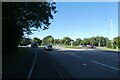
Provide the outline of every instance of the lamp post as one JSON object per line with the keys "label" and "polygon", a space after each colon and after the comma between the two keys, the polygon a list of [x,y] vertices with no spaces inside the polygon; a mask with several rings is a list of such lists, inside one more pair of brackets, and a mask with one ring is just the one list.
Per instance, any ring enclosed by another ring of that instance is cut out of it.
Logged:
{"label": "lamp post", "polygon": [[[112,19],[110,20],[111,26],[111,37],[114,37],[113,36],[113,24]],[[113,38],[112,38],[111,42],[112,50],[113,48]]]}
{"label": "lamp post", "polygon": [[[112,19],[110,20],[105,19],[105,21],[110,21],[111,34],[111,38],[112,36],[113,37],[113,24]],[[113,50],[113,38],[112,37],[111,43],[112,48]],[[108,40],[109,38],[109,26],[108,28]]]}

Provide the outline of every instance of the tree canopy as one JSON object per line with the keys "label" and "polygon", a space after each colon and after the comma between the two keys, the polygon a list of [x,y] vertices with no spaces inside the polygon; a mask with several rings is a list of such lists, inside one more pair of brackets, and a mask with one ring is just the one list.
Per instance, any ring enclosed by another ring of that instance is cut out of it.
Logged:
{"label": "tree canopy", "polygon": [[[3,38],[2,37],[3,41],[2,39],[4,46],[3,44],[3,54],[7,53],[8,52],[4,52],[5,51],[15,51],[20,40],[24,34],[25,33],[29,35],[33,32],[31,31],[37,31],[35,30],[40,29],[44,30],[48,29],[50,24],[51,24],[51,20],[53,19],[53,14],[57,12],[56,9],[55,2],[3,2],[2,5],[2,25],[3,29],[2,27],[3,34],[2,32]],[[10,52],[12,53],[14,52]]]}
{"label": "tree canopy", "polygon": [[[30,32],[39,28],[44,29],[42,30],[48,29],[51,22],[50,23],[50,19],[53,19],[53,15],[51,14],[56,13],[56,11],[55,2],[51,3],[52,2],[14,2],[10,3],[6,2],[5,3],[4,2],[2,6],[3,10],[3,13],[5,13],[1,16],[3,16],[3,22],[5,22],[5,19],[9,24],[13,24],[20,28],[25,32],[28,34],[32,33]],[[34,28],[36,29],[33,29]]]}
{"label": "tree canopy", "polygon": [[68,37],[63,37],[62,41],[65,42],[62,44],[66,45],[70,45],[70,43],[72,39]]}
{"label": "tree canopy", "polygon": [[43,45],[49,44],[53,44],[54,42],[54,38],[50,35],[45,37],[44,37],[42,41]]}
{"label": "tree canopy", "polygon": [[116,46],[114,47],[118,47],[120,50],[120,36],[113,38],[113,44]]}
{"label": "tree canopy", "polygon": [[[76,38],[75,42],[72,38],[68,37],[64,37],[61,39],[54,39],[51,35],[47,35],[49,36],[44,37],[42,41],[43,44],[50,44],[50,43],[54,45],[60,45],[58,44],[65,45],[71,45],[71,43],[72,41],[72,45],[76,46],[83,45],[89,45],[90,44],[94,46],[98,46],[112,48],[112,40],[110,40],[106,37],[100,36],[93,37],[81,39],[82,38]],[[116,37],[113,39],[113,48],[116,49],[117,47],[120,48],[120,44],[119,46],[120,40],[120,36]]]}

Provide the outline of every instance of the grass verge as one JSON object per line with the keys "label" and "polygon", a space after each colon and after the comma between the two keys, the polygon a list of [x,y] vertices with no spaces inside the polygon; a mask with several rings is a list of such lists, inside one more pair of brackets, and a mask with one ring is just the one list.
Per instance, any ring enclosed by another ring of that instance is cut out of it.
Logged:
{"label": "grass verge", "polygon": [[28,53],[27,50],[28,52],[28,48],[20,47],[19,46],[16,52],[16,54],[12,55],[7,55],[3,57],[2,64],[2,68],[5,69],[11,66],[12,65],[13,65],[20,61],[20,60],[24,55]]}
{"label": "grass verge", "polygon": [[120,50],[116,49],[109,48],[103,47],[95,47],[98,49],[105,50],[116,51],[120,51]]}
{"label": "grass verge", "polygon": [[40,48],[44,48],[44,46],[37,46]]}
{"label": "grass verge", "polygon": [[78,46],[73,46],[67,45],[63,45],[63,47],[68,48],[79,49],[81,48]]}

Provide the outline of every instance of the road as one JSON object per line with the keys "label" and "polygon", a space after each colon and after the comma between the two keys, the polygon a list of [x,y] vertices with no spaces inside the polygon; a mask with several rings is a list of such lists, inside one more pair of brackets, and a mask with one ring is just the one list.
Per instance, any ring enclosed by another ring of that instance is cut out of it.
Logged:
{"label": "road", "polygon": [[118,71],[119,71],[118,67],[118,63],[120,60],[118,57],[118,53],[113,52],[109,52],[95,49],[81,50],[75,49],[69,50],[71,49],[67,49],[55,48],[57,49],[53,52],[49,53],[48,54],[54,58],[54,60],[58,62],[64,66],[71,74],[78,78],[117,78],[118,76]]}
{"label": "road", "polygon": [[44,80],[46,78],[59,78],[60,80],[64,80],[64,78],[118,78],[118,72],[120,71],[118,68],[118,62],[120,61],[119,57],[118,59],[119,54],[115,52],[110,52],[94,49],[81,50],[77,49],[72,49],[60,47],[54,47],[54,50],[52,51],[45,51],[41,48],[30,48],[29,50],[29,54],[24,57],[19,63],[13,66],[7,70],[5,71],[3,71],[3,80],[6,79],[14,79],[18,78],[30,80],[35,79],[42,79]]}

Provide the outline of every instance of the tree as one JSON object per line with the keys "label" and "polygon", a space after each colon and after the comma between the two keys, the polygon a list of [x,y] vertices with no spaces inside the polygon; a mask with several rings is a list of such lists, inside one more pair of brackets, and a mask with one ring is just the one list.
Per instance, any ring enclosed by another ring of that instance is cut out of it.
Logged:
{"label": "tree", "polygon": [[75,42],[74,40],[74,45],[79,46],[81,43],[82,39],[78,38],[77,37]]}
{"label": "tree", "polygon": [[54,42],[54,38],[50,35],[45,37],[44,37],[42,41],[43,45],[49,44],[53,44]]}
{"label": "tree", "polygon": [[70,43],[72,39],[68,37],[63,37],[62,42],[64,45],[70,45]]}
{"label": "tree", "polygon": [[50,38],[46,41],[50,44],[54,44],[54,38],[52,37]]}
{"label": "tree", "polygon": [[89,44],[90,44],[90,39],[88,38],[84,38],[83,42],[82,43],[86,45]]}
{"label": "tree", "polygon": [[119,50],[120,48],[120,36],[113,38],[113,42],[114,48],[117,48],[117,46]]}
{"label": "tree", "polygon": [[102,37],[100,38],[102,38],[101,41],[101,46],[106,46],[107,40],[106,42],[106,38]]}
{"label": "tree", "polygon": [[58,39],[54,39],[54,43],[55,45],[59,44],[59,43]]}
{"label": "tree", "polygon": [[106,42],[108,41],[105,40],[107,39],[102,36],[99,36],[95,37],[95,46],[99,46],[100,43],[100,46],[106,46]]}
{"label": "tree", "polygon": [[111,40],[108,40],[107,45],[108,48],[112,48],[111,44]]}
{"label": "tree", "polygon": [[60,44],[64,44],[63,40],[62,39],[58,39],[58,43]]}
{"label": "tree", "polygon": [[2,32],[4,33],[2,33],[3,39],[2,37],[3,41],[2,39],[4,45],[3,46],[3,53],[5,54],[9,54],[11,50],[11,53],[14,53],[20,40],[24,34],[25,33],[29,35],[32,34],[32,31],[35,31],[39,29],[45,30],[48,29],[50,24],[51,24],[51,20],[53,19],[53,14],[57,12],[56,10],[55,3],[56,2],[20,2],[22,3],[18,2],[10,2],[12,3],[7,2],[3,2],[2,5],[2,24],[3,28]]}

